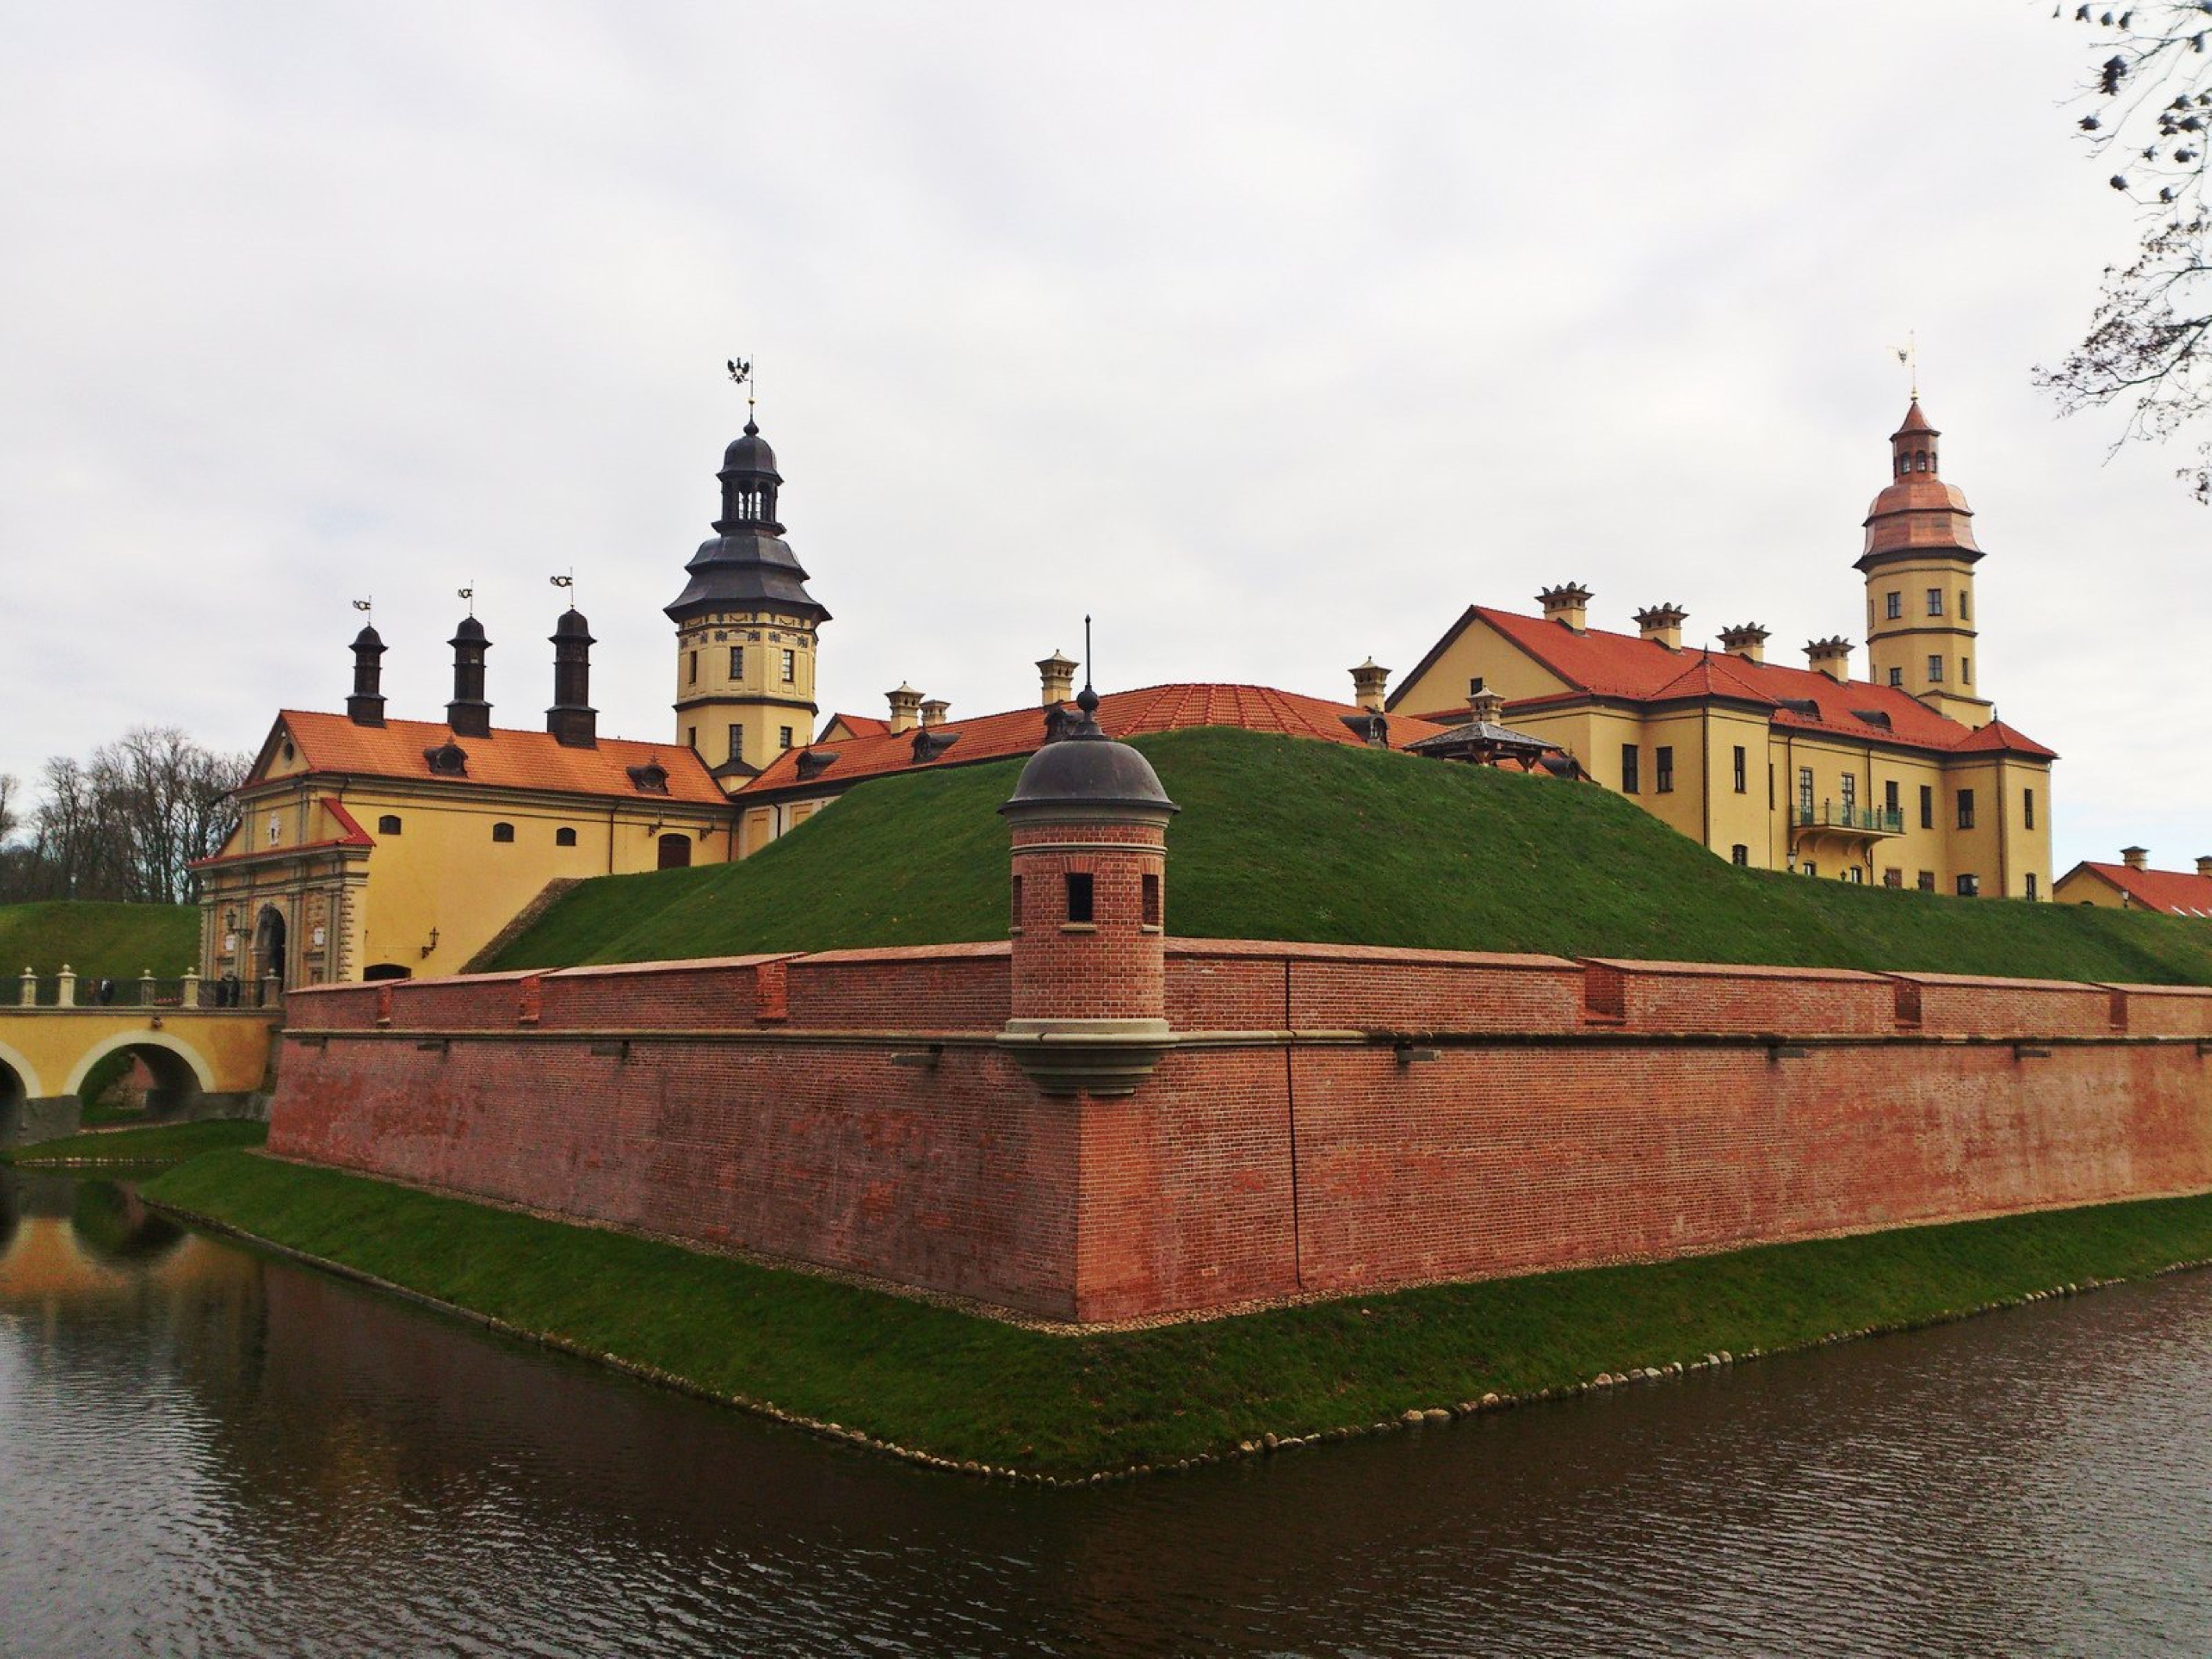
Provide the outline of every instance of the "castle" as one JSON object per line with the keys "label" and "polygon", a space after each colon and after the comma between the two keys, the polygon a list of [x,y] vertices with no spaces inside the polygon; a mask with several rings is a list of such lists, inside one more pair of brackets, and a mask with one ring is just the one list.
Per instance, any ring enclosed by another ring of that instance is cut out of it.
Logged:
{"label": "castle", "polygon": [[[494,726],[487,692],[487,632],[471,614],[453,635],[453,695],[441,721],[387,718],[380,689],[384,641],[368,626],[354,641],[354,685],[343,713],[280,712],[237,799],[240,822],[219,853],[198,866],[203,917],[200,973],[303,986],[459,972],[539,903],[579,879],[747,857],[870,779],[1034,753],[1071,720],[1076,663],[1056,650],[1039,661],[1036,704],[964,720],[905,684],[887,694],[887,717],[836,714],[815,732],[819,629],[830,619],[785,537],[775,453],[750,417],[720,468],[720,511],[665,614],[674,627],[675,728],[667,742],[601,738],[590,699],[589,623],[572,607],[555,624],[553,698],[541,730]],[[1937,437],[1915,398],[1891,441],[1891,477],[1867,514],[1863,554],[1869,678],[1850,678],[1850,643],[1834,635],[1808,644],[1804,669],[1765,661],[1766,630],[1750,623],[1721,631],[1722,651],[1684,647],[1680,606],[1656,604],[1638,613],[1636,636],[1589,627],[1589,590],[1571,581],[1540,593],[1540,617],[1470,605],[1394,691],[1372,659],[1353,669],[1351,703],[1258,686],[1176,684],[1106,694],[1094,718],[1116,738],[1188,726],[1227,725],[1524,769],[1613,788],[1738,866],[1972,896],[2051,897],[2051,751],[1996,718],[1974,675],[1976,546],[1965,495],[1940,476]]]}

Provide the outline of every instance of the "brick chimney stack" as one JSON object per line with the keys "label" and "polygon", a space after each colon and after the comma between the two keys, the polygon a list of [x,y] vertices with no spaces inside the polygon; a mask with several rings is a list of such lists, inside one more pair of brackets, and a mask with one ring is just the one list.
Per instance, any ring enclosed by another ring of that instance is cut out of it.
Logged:
{"label": "brick chimney stack", "polygon": [[949,713],[949,702],[937,697],[923,701],[920,706],[920,722],[924,729],[933,728],[945,724]]}
{"label": "brick chimney stack", "polygon": [[489,737],[490,730],[490,705],[485,697],[486,680],[485,654],[490,646],[482,625],[471,614],[463,619],[449,643],[454,652],[453,697],[447,706],[448,726],[454,736]]}
{"label": "brick chimney stack", "polygon": [[2122,858],[2124,866],[2131,870],[2142,871],[2148,869],[2148,853],[2147,848],[2138,846],[2130,846],[2122,849]]}
{"label": "brick chimney stack", "polygon": [[2201,877],[2212,878],[2212,855],[2198,855],[2195,860],[2196,872]]}
{"label": "brick chimney stack", "polygon": [[1669,650],[1680,650],[1681,625],[1688,615],[1682,608],[1671,603],[1662,603],[1634,614],[1642,639],[1659,643]]}
{"label": "brick chimney stack", "polygon": [[1171,1042],[1164,1002],[1164,840],[1168,821],[1178,811],[1141,753],[1108,738],[1096,722],[1097,695],[1087,684],[1077,702],[1082,714],[1030,757],[1012,796],[1000,808],[1012,833],[1011,1016],[999,1040],[1046,1094],[1127,1095],[1140,1086]]}
{"label": "brick chimney stack", "polygon": [[1808,667],[1815,672],[1825,673],[1838,683],[1846,683],[1849,678],[1851,643],[1841,636],[1830,637],[1808,642],[1805,647]]}
{"label": "brick chimney stack", "polygon": [[1386,689],[1390,671],[1374,663],[1370,656],[1360,665],[1349,670],[1355,689],[1355,702],[1358,707],[1376,713],[1383,712],[1386,700]]}
{"label": "brick chimney stack", "polygon": [[1593,596],[1590,591],[1578,582],[1570,581],[1540,592],[1536,597],[1547,620],[1556,622],[1578,633],[1585,629],[1587,608]]}
{"label": "brick chimney stack", "polygon": [[1074,674],[1078,664],[1056,648],[1051,655],[1036,662],[1041,678],[1041,707],[1051,707],[1066,703],[1074,696]]}
{"label": "brick chimney stack", "polygon": [[889,727],[891,734],[901,734],[915,729],[921,722],[920,712],[924,695],[903,682],[899,687],[885,694],[889,708]]}
{"label": "brick chimney stack", "polygon": [[555,702],[546,713],[546,728],[562,746],[596,748],[596,711],[589,703],[589,649],[595,641],[581,613],[572,606],[558,619],[555,634],[549,639],[555,647]]}
{"label": "brick chimney stack", "polygon": [[1755,622],[1722,629],[1719,637],[1723,650],[1754,663],[1764,663],[1765,641],[1771,637],[1769,630]]}

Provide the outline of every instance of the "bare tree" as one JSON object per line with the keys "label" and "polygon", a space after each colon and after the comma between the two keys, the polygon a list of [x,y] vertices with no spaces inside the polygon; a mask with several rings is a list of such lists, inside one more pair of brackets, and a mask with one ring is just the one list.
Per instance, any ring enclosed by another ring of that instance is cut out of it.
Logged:
{"label": "bare tree", "polygon": [[[245,755],[222,755],[203,749],[174,727],[137,727],[97,750],[87,763],[64,756],[51,758],[43,771],[41,797],[30,816],[28,842],[0,848],[0,900],[51,898],[106,899],[147,902],[179,902],[191,896],[190,862],[216,851],[231,820],[226,800],[245,777],[251,762]],[[0,814],[13,809],[0,797]]]}
{"label": "bare tree", "polygon": [[[2115,167],[2108,184],[2140,206],[2142,231],[2132,262],[2107,268],[2089,335],[2056,367],[2037,368],[2036,381],[2054,394],[2063,414],[2121,403],[2129,415],[2120,441],[2169,439],[2212,414],[2212,215],[2207,203],[2207,138],[2212,137],[2212,8],[2201,0],[2166,0],[2127,9],[2078,6],[2073,21],[2094,31],[2100,58],[2081,94],[2089,109],[2076,123],[2095,153]],[[2212,441],[2206,441],[2193,464],[2177,471],[2201,503],[2212,504]]]}

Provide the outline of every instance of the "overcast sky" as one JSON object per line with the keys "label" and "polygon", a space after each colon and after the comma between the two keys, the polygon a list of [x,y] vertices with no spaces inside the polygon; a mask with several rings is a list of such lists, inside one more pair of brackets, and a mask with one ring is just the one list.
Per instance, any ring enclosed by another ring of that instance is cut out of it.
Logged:
{"label": "overcast sky", "polygon": [[2116,418],[2058,420],[2028,375],[2072,343],[2133,224],[2070,135],[2067,99],[2094,41],[2033,0],[1572,8],[1280,4],[1042,5],[45,4],[0,0],[0,770],[23,775],[149,720],[251,749],[279,706],[340,707],[357,597],[374,595],[393,714],[439,716],[462,585],[477,588],[499,723],[537,726],[550,695],[551,572],[575,571],[605,733],[672,737],[670,601],[717,505],[714,468],[744,416],[722,361],[754,356],[791,539],[823,605],[823,708],[877,714],[902,679],[972,715],[1034,700],[1034,663],[1097,615],[1103,689],[1176,679],[1249,680],[1349,700],[1347,667],[1370,654],[1403,674],[1469,601],[1531,610],[1537,586],[1580,578],[1602,628],[1662,599],[1687,607],[1686,642],[1756,619],[1789,661],[1812,636],[1863,634],[1859,531],[1907,390],[1890,349],[1917,330],[1923,402],[1978,518],[1979,679],[2006,719],[2062,752],[2052,801],[2058,868],[2140,840],[2169,868],[2212,848],[2212,777],[2201,760],[2209,515],[2170,480],[2185,452],[2106,454]]}

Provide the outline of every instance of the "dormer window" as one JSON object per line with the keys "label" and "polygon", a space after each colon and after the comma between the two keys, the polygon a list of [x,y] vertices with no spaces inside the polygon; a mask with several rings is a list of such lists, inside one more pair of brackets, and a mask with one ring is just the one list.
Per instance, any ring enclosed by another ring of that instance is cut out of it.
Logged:
{"label": "dormer window", "polygon": [[912,739],[912,763],[917,764],[931,763],[939,757],[958,740],[960,734],[957,732],[945,732],[940,728],[924,727],[915,730]]}
{"label": "dormer window", "polygon": [[808,750],[800,753],[797,759],[796,767],[799,779],[804,781],[817,778],[836,763],[840,756],[834,751]]}
{"label": "dormer window", "polygon": [[466,776],[466,753],[457,744],[450,742],[423,750],[424,757],[429,771],[434,775]]}
{"label": "dormer window", "polygon": [[655,759],[642,765],[626,768],[627,773],[634,788],[641,793],[667,794],[668,772]]}

